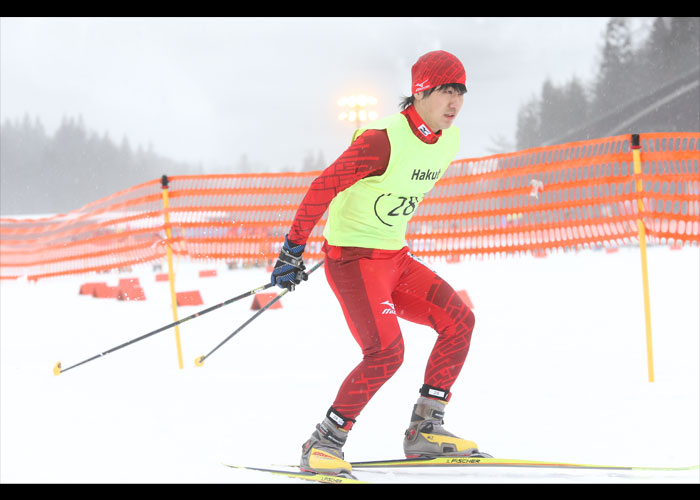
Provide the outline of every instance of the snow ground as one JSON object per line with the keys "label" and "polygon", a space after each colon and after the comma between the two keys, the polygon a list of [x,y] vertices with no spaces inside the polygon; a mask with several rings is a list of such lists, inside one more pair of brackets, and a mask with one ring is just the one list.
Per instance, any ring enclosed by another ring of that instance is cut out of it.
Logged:
{"label": "snow ground", "polygon": [[[298,463],[301,446],[330,405],[343,378],[359,360],[359,353],[321,269],[281,300],[283,308],[267,310],[197,368],[194,359],[208,352],[252,315],[250,297],[180,325],[184,369],[178,370],[174,330],[168,330],[54,377],[51,369],[59,360],[65,368],[173,321],[167,282],[156,282],[151,264],[128,273],[58,278],[37,283],[7,282],[0,283],[0,482],[5,483],[290,483],[299,482],[262,473],[225,468],[220,462],[257,466]],[[474,304],[476,326],[468,359],[446,412],[446,428],[477,442],[483,450],[497,457],[633,466],[687,466],[700,464],[700,251],[696,248],[649,247],[649,266],[655,382],[648,382],[640,255],[637,247],[625,247],[614,253],[591,250],[534,257],[476,259],[454,264],[432,264],[458,290],[466,290]],[[435,336],[429,329],[402,321],[406,350],[404,365],[367,406],[351,433],[344,452],[350,461],[401,458],[401,442]],[[385,483],[674,483],[700,483],[700,470],[674,473],[442,468],[429,471],[356,472],[363,480]],[[230,270],[222,263],[192,263],[177,261],[176,291],[200,290],[205,305],[178,308],[180,319],[268,282],[265,269]],[[78,295],[80,283],[99,280],[115,286],[120,278],[138,277],[148,299],[129,302]],[[216,268],[218,278],[198,278],[198,270]]]}

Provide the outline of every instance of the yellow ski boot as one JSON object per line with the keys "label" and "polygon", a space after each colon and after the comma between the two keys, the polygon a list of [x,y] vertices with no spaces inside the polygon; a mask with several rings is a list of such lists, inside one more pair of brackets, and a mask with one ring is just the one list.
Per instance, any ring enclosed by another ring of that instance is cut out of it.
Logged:
{"label": "yellow ski boot", "polygon": [[300,465],[301,470],[326,474],[351,476],[352,467],[350,463],[344,460],[342,448],[347,438],[348,431],[338,427],[327,416],[316,428],[309,439],[303,444]]}
{"label": "yellow ski boot", "polygon": [[447,403],[439,400],[421,396],[414,407],[409,427],[406,431],[403,443],[405,457],[410,458],[424,458],[443,456],[489,456],[479,452],[477,444],[470,440],[460,438],[449,432],[443,428],[444,409]]}

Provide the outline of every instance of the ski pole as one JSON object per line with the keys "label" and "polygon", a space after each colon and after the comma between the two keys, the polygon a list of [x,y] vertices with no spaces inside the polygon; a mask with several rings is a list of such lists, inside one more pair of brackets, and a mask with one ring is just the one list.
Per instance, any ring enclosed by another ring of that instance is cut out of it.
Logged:
{"label": "ski pole", "polygon": [[[239,332],[261,314],[282,298],[285,294],[289,292],[289,289],[285,289],[273,299],[259,310],[252,316],[208,353],[195,359],[195,366],[202,367],[204,360],[210,356]],[[323,265],[324,261],[322,260],[308,270],[307,276]]]}
{"label": "ski pole", "polygon": [[54,375],[57,376],[62,373],[98,358],[102,357],[113,352],[145,339],[158,333],[176,326],[194,318],[201,316],[229,304],[257,293],[273,286],[273,283],[268,283],[227,300],[219,304],[210,307],[162,327],[103,352],[66,368],[62,370],[60,361],[54,366],[53,371]]}

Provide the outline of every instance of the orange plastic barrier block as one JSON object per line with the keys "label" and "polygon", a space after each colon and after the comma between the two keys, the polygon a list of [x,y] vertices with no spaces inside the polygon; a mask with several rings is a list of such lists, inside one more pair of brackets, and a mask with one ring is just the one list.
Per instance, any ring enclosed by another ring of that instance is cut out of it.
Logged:
{"label": "orange plastic barrier block", "polygon": [[176,292],[176,301],[178,306],[202,305],[203,303],[200,292],[198,291],[189,291],[185,292]]}
{"label": "orange plastic barrier block", "polygon": [[125,279],[120,279],[118,285],[119,289],[126,288],[133,286],[137,286],[136,287],[140,286],[139,279],[137,278],[123,278]]}
{"label": "orange plastic barrier block", "polygon": [[467,290],[459,290],[457,293],[462,299],[465,303],[470,309],[474,309],[473,303],[472,302],[469,296],[466,291]]}
{"label": "orange plastic barrier block", "polygon": [[130,301],[131,300],[146,300],[144,290],[140,286],[136,286],[132,285],[127,287],[118,287],[118,292],[117,299]]}
{"label": "orange plastic barrier block", "polygon": [[169,277],[167,273],[159,273],[161,274],[157,274],[155,278],[157,282],[169,281]]}
{"label": "orange plastic barrier block", "polygon": [[116,298],[118,294],[118,287],[109,287],[104,283],[100,283],[95,286],[93,290],[93,297],[100,298]]}
{"label": "orange plastic barrier block", "polygon": [[199,277],[216,277],[217,275],[217,271],[215,270],[202,270],[200,271],[199,272]]}
{"label": "orange plastic barrier block", "polygon": [[[258,293],[254,298],[251,307],[252,310],[258,310],[264,307],[276,297],[277,295],[273,293]],[[281,301],[276,301],[269,309],[274,309],[282,307]]]}
{"label": "orange plastic barrier block", "polygon": [[81,295],[93,295],[94,290],[96,286],[106,286],[106,282],[88,282],[90,283],[85,283],[81,285],[79,293]]}

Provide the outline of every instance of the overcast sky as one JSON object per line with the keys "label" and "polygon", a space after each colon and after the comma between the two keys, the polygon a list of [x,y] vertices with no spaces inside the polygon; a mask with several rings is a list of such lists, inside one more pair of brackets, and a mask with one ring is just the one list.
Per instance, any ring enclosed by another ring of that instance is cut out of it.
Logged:
{"label": "overcast sky", "polygon": [[125,135],[133,147],[151,145],[157,153],[172,159],[221,168],[235,165],[244,153],[250,161],[274,171],[287,166],[298,167],[308,153],[321,153],[328,164],[349,144],[353,126],[336,118],[342,109],[336,103],[343,94],[372,94],[379,100],[374,109],[381,115],[397,112],[399,99],[410,92],[410,67],[421,54],[438,48],[458,55],[466,69],[468,90],[461,113],[455,123],[461,130],[460,159],[487,156],[496,136],[513,142],[518,108],[539,93],[545,77],[560,85],[577,75],[585,84],[592,80],[598,62],[606,18],[293,18],[1,18],[0,23],[0,118],[16,120],[26,115],[40,118],[48,133],[53,133],[64,117],[82,116],[86,129],[109,135],[118,144]]}

